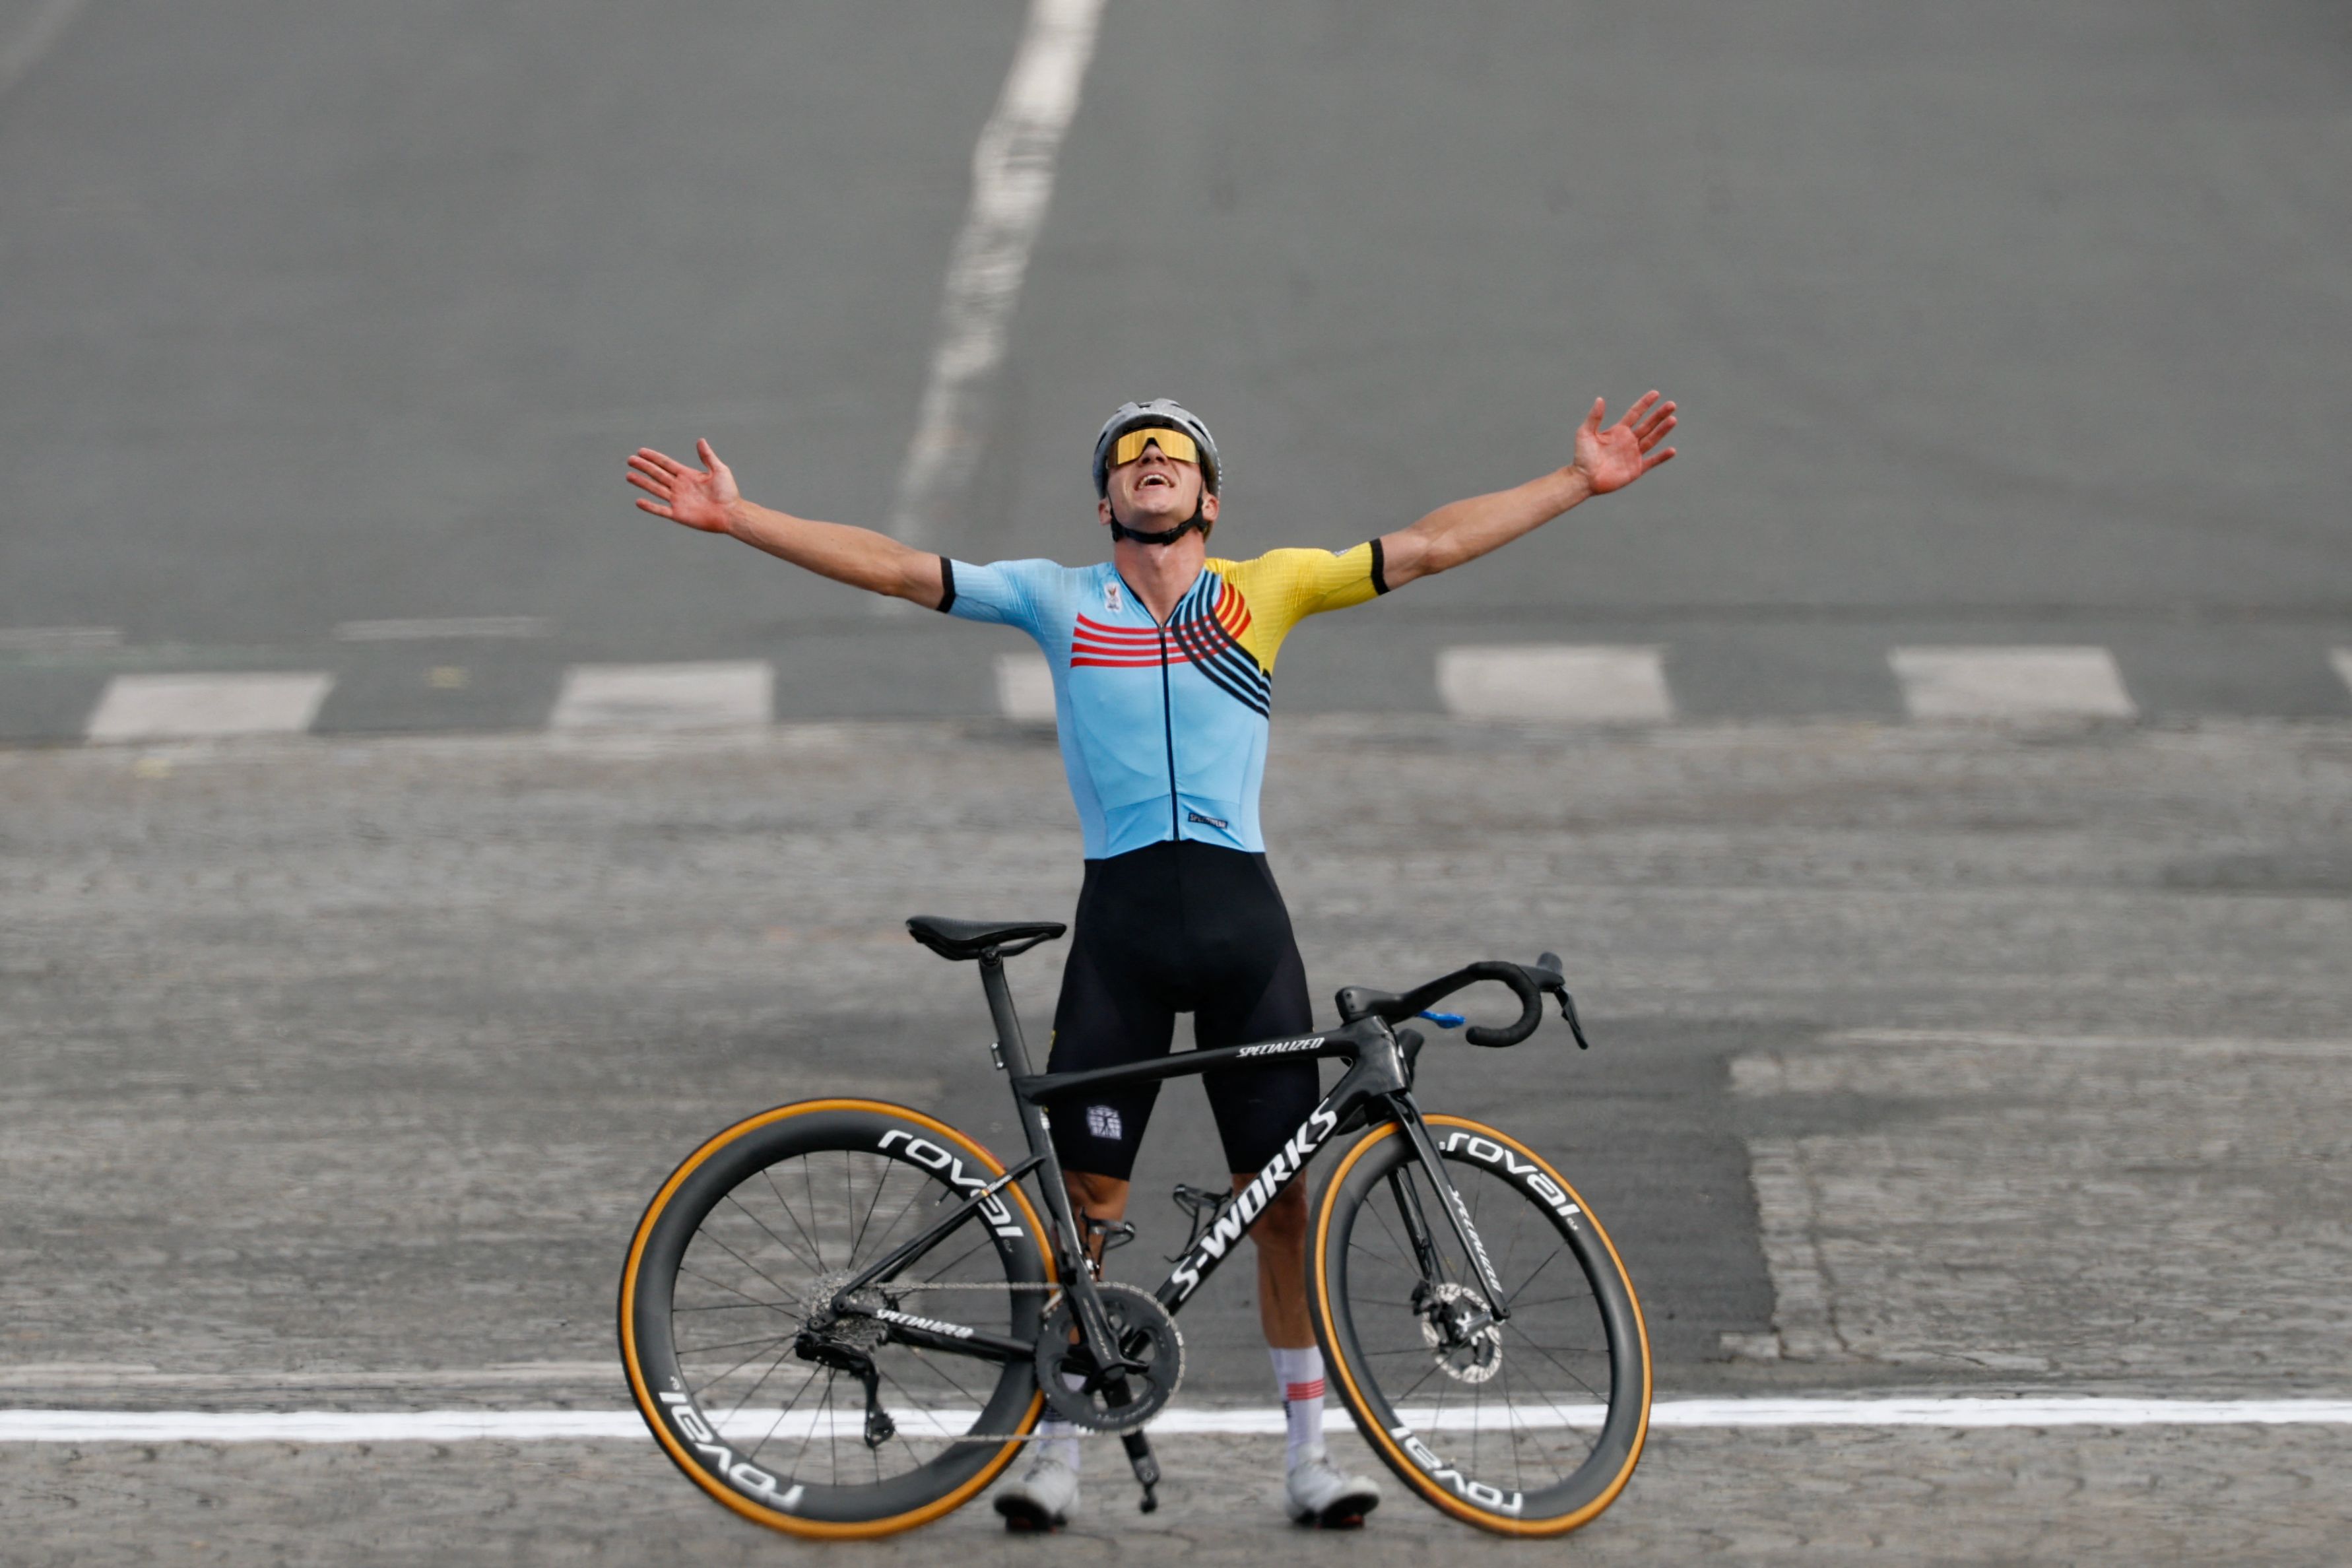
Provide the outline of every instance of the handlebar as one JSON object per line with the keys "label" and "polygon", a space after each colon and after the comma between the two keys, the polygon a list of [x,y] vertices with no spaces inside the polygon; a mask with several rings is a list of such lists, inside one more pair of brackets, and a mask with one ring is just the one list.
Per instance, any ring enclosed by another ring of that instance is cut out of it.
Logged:
{"label": "handlebar", "polygon": [[1473,1045],[1492,1048],[1511,1047],[1531,1037],[1541,1019],[1543,996],[1548,993],[1556,998],[1580,1049],[1590,1048],[1563,977],[1561,960],[1547,952],[1531,966],[1502,961],[1478,961],[1399,995],[1353,985],[1340,989],[1336,999],[1342,1020],[1350,1023],[1370,1016],[1391,1024],[1421,1015],[1439,1000],[1471,984],[1486,981],[1500,983],[1512,991],[1521,1003],[1521,1015],[1514,1023],[1499,1027],[1470,1026],[1464,1036]]}

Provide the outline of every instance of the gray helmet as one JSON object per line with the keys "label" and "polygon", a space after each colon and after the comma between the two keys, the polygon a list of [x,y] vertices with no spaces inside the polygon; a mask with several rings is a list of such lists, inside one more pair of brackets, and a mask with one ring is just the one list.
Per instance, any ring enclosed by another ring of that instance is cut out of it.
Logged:
{"label": "gray helmet", "polygon": [[1215,442],[1204,424],[1188,410],[1171,399],[1156,399],[1124,403],[1104,425],[1095,444],[1091,472],[1098,497],[1108,496],[1108,455],[1118,436],[1144,426],[1164,426],[1192,436],[1200,449],[1202,472],[1206,491],[1213,495],[1220,492],[1221,464]]}

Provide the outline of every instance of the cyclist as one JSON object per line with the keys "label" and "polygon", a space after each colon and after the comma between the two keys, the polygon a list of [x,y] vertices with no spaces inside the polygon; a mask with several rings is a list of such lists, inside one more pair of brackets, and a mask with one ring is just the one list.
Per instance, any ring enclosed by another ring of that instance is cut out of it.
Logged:
{"label": "cyclist", "polygon": [[[1049,1072],[1120,1065],[1169,1051],[1176,1012],[1192,1012],[1200,1047],[1314,1032],[1305,972],[1259,832],[1258,796],[1267,747],[1271,674],[1284,637],[1305,616],[1352,605],[1483,555],[1670,459],[1676,405],[1651,391],[1604,428],[1605,403],[1597,399],[1575,432],[1573,462],[1513,489],[1454,501],[1399,531],[1339,552],[1283,548],[1244,561],[1209,555],[1221,509],[1220,455],[1205,425],[1168,399],[1122,405],[1097,434],[1091,469],[1111,560],[1078,568],[1040,559],[972,564],[913,548],[880,532],[794,517],[748,502],[707,441],[698,441],[698,469],[646,447],[628,460],[639,508],[694,529],[730,535],[792,563],[842,582],[971,619],[1019,626],[1041,645],[1052,668],[1061,752],[1084,833],[1086,870],[1056,1011]],[[1322,1446],[1323,1369],[1304,1296],[1305,1186],[1294,1184],[1256,1225],[1260,1312],[1286,1416],[1286,1511],[1302,1524],[1354,1525],[1378,1502],[1375,1484],[1335,1468]],[[1157,1092],[1153,1084],[1056,1110],[1050,1126],[1076,1211],[1106,1225],[1123,1216],[1135,1155]],[[1314,1062],[1279,1059],[1204,1078],[1236,1191],[1265,1165],[1320,1097]],[[1022,1475],[997,1491],[1008,1529],[1056,1529],[1076,1504],[1078,1444],[1051,1422]]]}

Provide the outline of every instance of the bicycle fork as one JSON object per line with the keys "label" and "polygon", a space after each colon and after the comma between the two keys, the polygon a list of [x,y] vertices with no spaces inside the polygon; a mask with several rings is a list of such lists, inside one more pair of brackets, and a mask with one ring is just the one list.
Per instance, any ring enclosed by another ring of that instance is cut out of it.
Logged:
{"label": "bicycle fork", "polygon": [[[1438,1194],[1444,1216],[1475,1273],[1486,1310],[1448,1326],[1453,1333],[1465,1337],[1508,1320],[1509,1310],[1504,1288],[1478,1235],[1465,1202],[1444,1171],[1441,1156],[1415,1109],[1407,1103],[1395,1106],[1400,1130],[1412,1144],[1417,1160]],[[1405,1177],[1411,1166],[1402,1165],[1387,1176],[1423,1280],[1415,1297],[1441,1289],[1444,1268],[1420,1194]],[[1426,1316],[1427,1306],[1417,1300]]]}

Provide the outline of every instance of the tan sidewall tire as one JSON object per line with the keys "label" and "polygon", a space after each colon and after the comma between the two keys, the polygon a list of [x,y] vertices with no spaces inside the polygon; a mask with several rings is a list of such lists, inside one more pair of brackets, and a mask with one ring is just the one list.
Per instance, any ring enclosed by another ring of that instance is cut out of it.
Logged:
{"label": "tan sidewall tire", "polygon": [[[1497,1533],[1524,1537],[1557,1537],[1589,1522],[1613,1503],[1630,1479],[1645,1443],[1652,1388],[1652,1371],[1644,1321],[1630,1279],[1606,1231],[1571,1184],[1537,1152],[1499,1130],[1456,1115],[1427,1115],[1423,1121],[1435,1139],[1445,1130],[1459,1130],[1493,1142],[1534,1164],[1567,1194],[1587,1222],[1622,1289],[1633,1332],[1637,1415],[1622,1459],[1591,1500],[1554,1518],[1528,1521],[1481,1510],[1446,1488],[1405,1452],[1381,1422],[1363,1390],[1370,1381],[1349,1361],[1330,1296],[1330,1248],[1338,1207],[1349,1193],[1349,1177],[1367,1157],[1382,1153],[1402,1131],[1393,1123],[1371,1131],[1348,1151],[1323,1186],[1311,1226],[1307,1279],[1317,1333],[1333,1385],[1369,1445],[1399,1479],[1434,1507],[1466,1522]],[[1615,1423],[1625,1393],[1612,1389],[1611,1420]]]}

